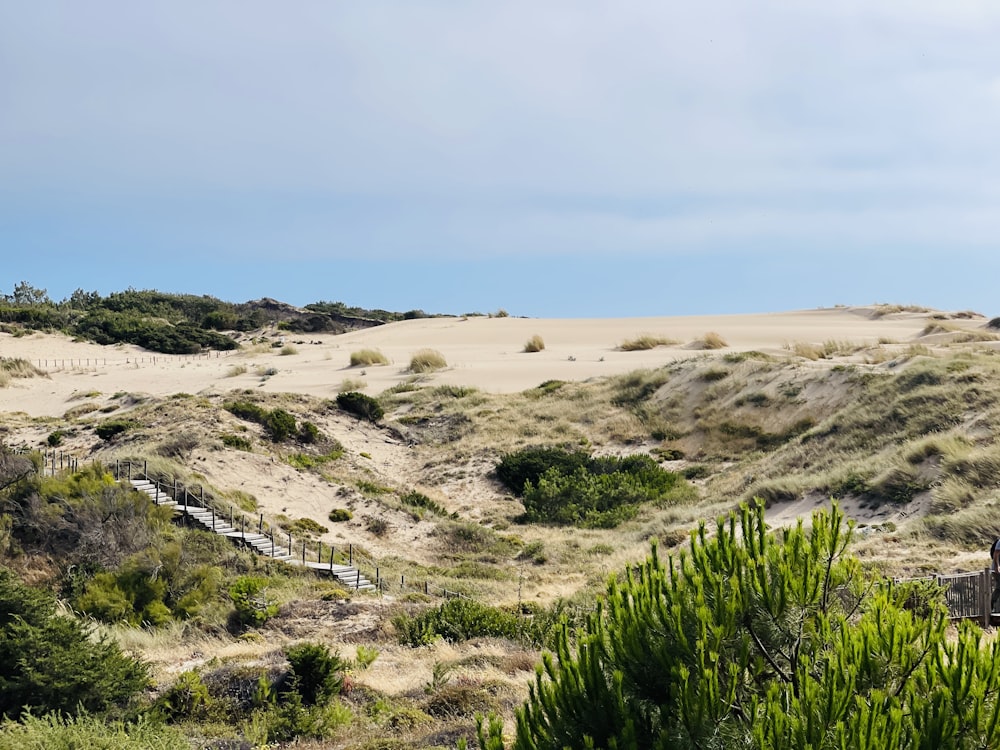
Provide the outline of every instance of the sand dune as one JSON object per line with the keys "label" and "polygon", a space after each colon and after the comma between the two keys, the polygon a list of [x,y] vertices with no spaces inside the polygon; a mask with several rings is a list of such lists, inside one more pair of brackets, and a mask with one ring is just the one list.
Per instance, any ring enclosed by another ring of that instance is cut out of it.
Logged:
{"label": "sand dune", "polygon": [[[677,359],[703,355],[695,340],[715,331],[729,345],[723,351],[758,351],[784,355],[795,342],[818,344],[832,340],[874,345],[887,340],[904,344],[919,341],[932,313],[908,312],[881,315],[872,307],[842,308],[766,314],[608,319],[438,318],[405,321],[341,335],[284,334],[285,342],[297,351],[289,356],[266,344],[240,351],[193,356],[164,356],[129,346],[98,346],[55,334],[34,334],[18,338],[0,333],[0,357],[27,359],[47,373],[45,378],[15,379],[0,391],[0,412],[24,412],[31,416],[61,416],[77,400],[89,394],[133,393],[160,396],[177,393],[210,394],[241,388],[258,388],[271,392],[292,392],[324,397],[334,397],[346,380],[356,381],[352,387],[374,395],[413,376],[406,370],[413,352],[426,347],[443,353],[449,368],[426,376],[431,383],[472,386],[493,392],[513,392],[533,387],[548,379],[581,380],[660,366]],[[378,348],[391,362],[386,366],[350,367],[350,353],[365,348]],[[642,335],[667,338],[679,343],[631,353],[619,349],[622,342]],[[970,330],[983,328],[983,318],[950,319],[949,324]],[[535,334],[545,341],[544,351],[524,353],[524,343]],[[272,341],[283,334],[269,331]]]}

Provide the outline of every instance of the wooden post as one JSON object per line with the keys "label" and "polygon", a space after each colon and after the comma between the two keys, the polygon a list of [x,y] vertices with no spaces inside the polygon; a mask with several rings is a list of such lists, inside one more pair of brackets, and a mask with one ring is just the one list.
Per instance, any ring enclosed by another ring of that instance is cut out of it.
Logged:
{"label": "wooden post", "polygon": [[334,562],[334,549],[335,548],[331,547],[330,556],[330,563],[329,561],[330,571],[332,575],[332,573]]}
{"label": "wooden post", "polygon": [[349,544],[349,565],[353,566],[353,544]]}
{"label": "wooden post", "polygon": [[302,565],[305,566],[306,558],[306,542],[307,541],[303,540],[302,545]]}
{"label": "wooden post", "polygon": [[317,561],[318,563],[322,563],[322,552],[323,544],[321,540],[320,540],[318,544],[318,548]]}
{"label": "wooden post", "polygon": [[981,594],[982,614],[983,628],[991,626],[992,614],[992,571],[989,567],[984,570],[982,578]]}

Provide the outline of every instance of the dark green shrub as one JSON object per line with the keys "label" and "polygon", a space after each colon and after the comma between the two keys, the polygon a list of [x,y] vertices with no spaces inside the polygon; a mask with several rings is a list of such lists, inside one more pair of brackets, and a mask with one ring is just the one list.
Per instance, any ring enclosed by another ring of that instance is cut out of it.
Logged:
{"label": "dark green shrub", "polygon": [[55,598],[47,593],[24,585],[8,570],[0,568],[0,704],[0,715],[16,718],[27,712],[44,713],[51,711],[71,715],[81,712],[101,712],[115,705],[124,705],[149,684],[149,674],[145,664],[122,653],[117,643],[105,637],[93,639],[76,618],[56,614]]}
{"label": "dark green shrub", "polygon": [[328,516],[329,520],[336,523],[349,521],[353,517],[351,511],[341,508],[336,508],[331,510]]}
{"label": "dark green shrub", "polygon": [[164,692],[156,703],[155,710],[168,720],[202,717],[212,701],[207,687],[202,680],[198,671],[190,670],[181,673],[171,686]]}
{"label": "dark green shrub", "polygon": [[47,440],[47,444],[51,447],[57,447],[62,444],[62,440],[65,434],[65,432],[61,430],[56,430],[48,435]]}
{"label": "dark green shrub", "polygon": [[377,400],[362,393],[353,391],[338,394],[336,401],[339,408],[361,419],[376,423],[384,416],[384,410]]}
{"label": "dark green shrub", "polygon": [[267,593],[267,579],[251,576],[242,576],[229,588],[229,595],[235,607],[237,619],[240,624],[250,626],[259,626],[278,613],[278,607],[276,601]]}
{"label": "dark green shrub", "polygon": [[468,599],[454,598],[433,609],[427,610],[414,617],[402,614],[392,620],[401,643],[412,646],[428,645],[438,638],[454,643],[481,637],[494,637],[514,640],[527,634],[532,636],[530,620],[516,613]]}
{"label": "dark green shrub", "polygon": [[102,440],[109,441],[122,433],[138,428],[139,424],[137,421],[129,419],[117,419],[113,420],[108,420],[100,424],[95,427],[95,432]]}
{"label": "dark green shrub", "polygon": [[238,401],[234,402],[225,402],[222,407],[238,418],[262,424],[266,416],[266,411],[258,405],[251,402],[243,401]]}
{"label": "dark green shrub", "polygon": [[401,502],[406,505],[427,510],[438,515],[448,515],[447,511],[440,505],[424,494],[417,491],[411,491],[400,497]]}
{"label": "dark green shrub", "polygon": [[681,473],[686,479],[691,480],[702,479],[710,476],[711,472],[708,466],[701,464],[694,464],[683,469]]}
{"label": "dark green shrub", "polygon": [[555,469],[564,474],[572,474],[576,469],[587,466],[590,458],[587,454],[579,451],[571,452],[561,448],[549,447],[534,447],[503,455],[495,470],[497,479],[512,492],[517,495],[523,494],[526,482],[537,483],[538,479],[549,469]]}
{"label": "dark green shrub", "polygon": [[242,436],[229,433],[221,435],[221,440],[224,445],[231,448],[248,452],[252,450],[252,442],[249,438]]}
{"label": "dark green shrub", "polygon": [[[664,470],[649,456],[640,454],[624,457],[591,457],[581,452],[571,453],[559,448],[534,448],[503,456],[496,469],[497,477],[507,486],[523,496],[525,521],[571,524],[594,528],[611,528],[634,516],[639,504],[654,501],[676,501],[688,495],[692,490],[678,474]],[[515,489],[520,481],[524,483],[519,490]]]}
{"label": "dark green shrub", "polygon": [[324,703],[339,693],[342,687],[344,673],[348,665],[338,654],[330,652],[329,648],[323,644],[303,643],[286,649],[286,656],[292,668],[293,676],[293,688],[301,697],[305,705]]}
{"label": "dark green shrub", "polygon": [[300,427],[299,434],[299,441],[306,444],[311,444],[315,443],[320,439],[321,435],[319,428],[312,421],[304,421]]}
{"label": "dark green shrub", "polygon": [[283,442],[296,433],[296,420],[291,414],[281,408],[276,408],[267,414],[263,424],[265,428],[274,442]]}

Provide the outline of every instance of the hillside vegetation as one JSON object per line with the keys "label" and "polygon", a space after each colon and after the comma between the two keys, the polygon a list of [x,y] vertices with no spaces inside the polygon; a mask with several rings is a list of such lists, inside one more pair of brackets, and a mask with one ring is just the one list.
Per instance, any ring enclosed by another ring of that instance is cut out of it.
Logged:
{"label": "hillside vegetation", "polygon": [[427,316],[423,311],[416,310],[404,313],[350,307],[340,302],[317,302],[300,309],[269,299],[243,303],[226,302],[213,297],[130,289],[105,296],[80,289],[67,298],[57,302],[50,299],[46,291],[22,281],[8,294],[0,295],[0,330],[20,335],[27,331],[59,331],[101,344],[130,343],[155,352],[174,354],[190,354],[205,350],[230,350],[238,346],[234,338],[221,332],[251,332],[269,324],[296,333],[323,332],[338,333],[391,321]]}
{"label": "hillside vegetation", "polygon": [[[506,396],[414,377],[374,397],[348,391],[327,399],[249,389],[155,398],[121,393],[55,419],[7,415],[0,459],[0,560],[4,584],[60,599],[70,621],[90,625],[113,658],[141,654],[129,694],[111,694],[90,713],[38,725],[30,719],[0,728],[0,744],[24,731],[48,738],[123,727],[201,748],[222,741],[320,748],[449,748],[475,739],[477,714],[498,714],[517,736],[503,739],[500,721],[481,727],[484,746],[549,747],[545,726],[559,726],[563,744],[641,746],[686,732],[691,746],[862,746],[861,737],[910,747],[923,730],[940,732],[940,747],[960,747],[959,737],[995,738],[996,689],[985,665],[992,657],[970,628],[947,637],[936,592],[927,585],[888,594],[877,588],[886,578],[985,568],[989,543],[1000,534],[1000,358],[988,342],[949,339],[937,346],[901,346],[867,361],[849,360],[848,345],[824,347],[816,356],[707,351],[667,366],[586,382],[550,381]],[[107,463],[133,459],[166,483],[191,487],[219,507],[314,547],[319,541],[382,577],[382,593],[371,597],[238,549],[219,537],[183,527],[111,478]],[[54,446],[80,460],[80,470],[44,477],[38,452]],[[974,675],[945,711],[937,707],[960,662]],[[824,570],[828,575],[813,588],[791,584]],[[556,652],[534,683],[532,673],[546,649]],[[650,705],[629,729],[627,705]],[[831,689],[824,671],[834,665],[844,678]],[[796,528],[798,517],[814,518],[815,531]],[[704,625],[705,639],[677,644]],[[916,733],[906,716],[927,719]],[[719,516],[741,527],[706,524]],[[576,718],[551,707],[577,706]],[[877,623],[893,623],[895,641]],[[794,701],[780,700],[795,681]],[[672,612],[682,619],[649,623]]]}

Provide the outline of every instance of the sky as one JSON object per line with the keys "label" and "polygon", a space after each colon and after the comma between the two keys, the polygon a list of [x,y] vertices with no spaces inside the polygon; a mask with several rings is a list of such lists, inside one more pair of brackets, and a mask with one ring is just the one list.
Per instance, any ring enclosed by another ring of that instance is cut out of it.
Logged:
{"label": "sky", "polygon": [[805,0],[506,0],[498,2],[439,0],[143,0],[0,0],[0,294],[25,279],[58,301],[78,289],[106,294],[131,288],[216,296],[235,303],[267,296],[297,305],[333,300],[368,308],[454,313],[505,311],[531,317],[621,317],[774,311],[886,302],[1000,315],[1000,4],[993,0],[844,0],[834,3]]}

